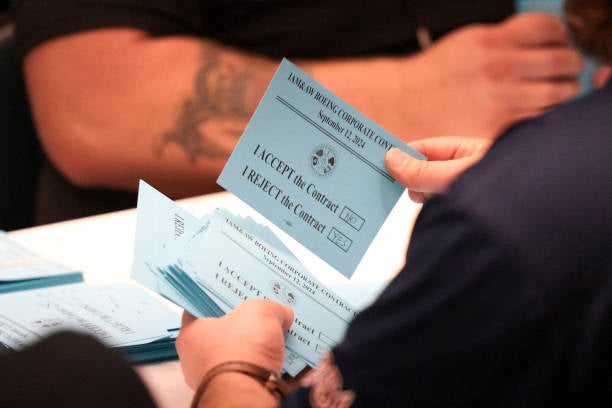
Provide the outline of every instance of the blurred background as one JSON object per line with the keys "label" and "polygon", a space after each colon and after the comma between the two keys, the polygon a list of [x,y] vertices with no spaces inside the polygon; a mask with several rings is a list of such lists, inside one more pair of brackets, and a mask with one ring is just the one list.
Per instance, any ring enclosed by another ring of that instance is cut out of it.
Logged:
{"label": "blurred background", "polygon": [[33,207],[37,176],[39,168],[42,162],[42,152],[39,145],[31,118],[23,80],[15,46],[15,27],[9,12],[10,0],[0,0],[0,230],[11,230],[31,226],[33,222]]}

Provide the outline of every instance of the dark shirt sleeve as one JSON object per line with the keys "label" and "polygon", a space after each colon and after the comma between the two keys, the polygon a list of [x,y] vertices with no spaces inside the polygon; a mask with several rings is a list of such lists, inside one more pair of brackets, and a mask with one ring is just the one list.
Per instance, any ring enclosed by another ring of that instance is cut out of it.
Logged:
{"label": "dark shirt sleeve", "polygon": [[[517,125],[497,141],[480,163],[465,172],[443,195],[431,199],[423,208],[414,228],[405,267],[374,304],[354,319],[342,343],[334,349],[335,361],[344,379],[344,387],[356,391],[355,406],[468,407],[611,407],[612,284],[611,181],[612,121],[612,84],[588,97],[564,104],[542,117]],[[308,406],[308,389],[287,399],[287,406]]]}
{"label": "dark shirt sleeve", "polygon": [[[527,370],[538,370],[536,360],[556,350],[544,350],[545,308],[528,277],[528,272],[518,264],[511,248],[468,215],[458,210],[441,198],[434,198],[425,207],[416,224],[405,267],[374,304],[358,316],[351,325],[344,340],[334,351],[335,360],[344,380],[344,388],[354,390],[356,394],[355,406],[497,406],[507,389],[518,385],[506,381],[515,377],[512,373],[521,373],[521,377],[545,382],[543,377],[524,375]],[[289,400],[286,406],[299,405],[294,399],[301,398],[301,405],[307,405],[306,393],[302,392]]]}
{"label": "dark shirt sleeve", "polygon": [[18,23],[17,28],[18,50],[21,57],[37,45],[47,40],[64,35],[81,31],[112,27],[124,27],[142,29],[153,35],[168,35],[193,34],[200,31],[200,15],[198,1],[194,0],[171,1],[163,0],[58,0],[51,1],[39,0],[20,0],[15,7],[15,18]]}
{"label": "dark shirt sleeve", "polygon": [[147,390],[136,374],[117,352],[103,346],[93,338],[71,333],[62,333],[53,336],[27,349],[0,357],[0,387],[2,391],[2,406],[19,407],[111,407],[116,408],[127,407],[154,407],[155,405]]}
{"label": "dark shirt sleeve", "polygon": [[19,0],[17,10],[19,49],[21,55],[46,40],[79,31],[110,27],[127,27],[143,29],[153,35],[196,35],[216,40],[222,43],[277,57],[321,58],[359,56],[377,54],[396,55],[414,52],[419,49],[415,34],[417,21],[425,22],[434,40],[458,27],[472,22],[489,23],[500,21],[512,13],[514,2],[510,0],[473,0],[469,2],[449,0],[406,1],[396,0],[380,0],[376,2],[365,0],[205,0]]}

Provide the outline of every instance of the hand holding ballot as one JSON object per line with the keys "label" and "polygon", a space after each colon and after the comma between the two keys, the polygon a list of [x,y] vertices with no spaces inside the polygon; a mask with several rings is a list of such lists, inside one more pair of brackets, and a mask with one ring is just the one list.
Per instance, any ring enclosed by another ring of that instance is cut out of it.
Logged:
{"label": "hand holding ballot", "polygon": [[428,157],[429,161],[417,160],[398,149],[391,149],[385,157],[385,165],[390,174],[402,185],[408,189],[408,194],[411,200],[418,203],[422,203],[433,194],[441,192],[462,173],[481,159],[492,144],[491,140],[479,138],[457,137],[438,137],[419,140],[410,143],[411,147]]}
{"label": "hand holding ballot", "polygon": [[[282,370],[295,376],[307,365],[314,366],[327,351],[341,340],[348,325],[358,310],[317,279],[284,245],[269,228],[257,223],[250,218],[234,215],[225,210],[219,210],[198,219],[142,181],[139,196],[135,254],[132,272],[133,278],[182,307],[196,317],[219,317],[229,312],[248,299],[271,299],[291,307],[295,314],[294,322],[287,334],[286,343],[287,351]],[[375,297],[376,291],[372,289],[366,297]]]}
{"label": "hand holding ballot", "polygon": [[[195,389],[205,373],[217,365],[229,361],[247,361],[280,373],[283,363],[284,341],[284,334],[289,328],[293,322],[295,316],[290,308],[269,300],[248,300],[238,306],[228,314],[218,319],[208,318],[196,319],[191,315],[186,313],[183,317],[182,329],[176,344],[186,382],[191,388]],[[208,335],[215,332],[215,336]]]}
{"label": "hand holding ballot", "polygon": [[393,147],[400,149],[417,159],[425,160],[425,156],[410,147],[339,98],[287,60],[283,60],[242,136],[218,179],[219,184],[237,196],[344,275],[350,277],[399,198],[404,188],[389,175],[384,166],[384,155]]}
{"label": "hand holding ballot", "polygon": [[[379,293],[383,285],[374,285],[349,301],[336,291],[346,292],[347,287],[354,293],[364,288],[348,281],[406,186],[421,195],[442,191],[450,181],[484,154],[491,142],[483,139],[449,138],[422,141],[408,146],[331,93],[291,63],[284,59],[219,179],[219,183],[243,200],[272,223],[342,275],[343,283],[335,287],[321,282],[290,250],[273,230],[249,217],[240,216],[222,208],[198,219],[144,182],[140,184],[135,254],[132,277],[186,310],[178,347],[186,380],[195,389],[205,373],[218,364],[234,360],[247,361],[294,376],[319,363],[325,354],[341,341],[349,324],[361,309]],[[434,162],[423,160],[430,154]]]}
{"label": "hand holding ballot", "polygon": [[[288,61],[284,59],[218,181],[330,266],[342,275],[350,277],[404,190],[384,168],[384,156],[389,149],[396,147],[421,160],[425,157],[402,142],[334,95]],[[249,299],[270,299],[291,307],[295,315],[285,337],[287,351],[282,366],[284,372],[295,375],[308,365],[315,366],[327,351],[340,342],[348,325],[368,299],[372,300],[383,286],[374,284],[358,299],[346,300],[331,287],[320,281],[285,245],[272,230],[247,217],[241,217],[221,208],[199,219],[188,213],[146,183],[141,181],[138,202],[138,215],[135,253],[132,277],[177,304],[196,317],[221,317]],[[386,282],[387,276],[383,272],[377,281]]]}

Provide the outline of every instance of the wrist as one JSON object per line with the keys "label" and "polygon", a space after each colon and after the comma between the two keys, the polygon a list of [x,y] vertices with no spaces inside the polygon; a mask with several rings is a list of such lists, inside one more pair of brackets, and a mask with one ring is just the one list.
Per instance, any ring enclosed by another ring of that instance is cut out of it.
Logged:
{"label": "wrist", "polygon": [[224,372],[214,377],[206,387],[206,391],[198,399],[193,401],[192,408],[216,407],[241,407],[266,408],[277,407],[280,401],[271,394],[256,380],[241,373],[235,372]]}
{"label": "wrist", "polygon": [[275,407],[287,393],[287,386],[278,373],[254,364],[242,361],[230,361],[215,366],[205,375],[197,389],[192,404],[192,408],[208,406],[238,406],[261,407]]}

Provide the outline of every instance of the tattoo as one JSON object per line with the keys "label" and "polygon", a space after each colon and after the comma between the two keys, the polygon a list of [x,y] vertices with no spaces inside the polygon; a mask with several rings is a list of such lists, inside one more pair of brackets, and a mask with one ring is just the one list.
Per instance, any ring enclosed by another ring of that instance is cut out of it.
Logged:
{"label": "tattoo", "polygon": [[202,56],[202,64],[196,75],[194,87],[194,95],[185,101],[175,125],[174,129],[162,134],[154,150],[160,156],[165,146],[171,143],[175,143],[185,151],[191,162],[195,163],[199,157],[218,158],[227,156],[230,152],[229,144],[223,143],[225,137],[236,139],[240,136],[241,130],[234,129],[219,131],[207,131],[205,126],[213,121],[223,125],[223,121],[247,121],[251,110],[247,107],[246,94],[253,77],[246,70],[242,70],[231,64],[224,64],[220,57],[218,50],[206,46]]}

